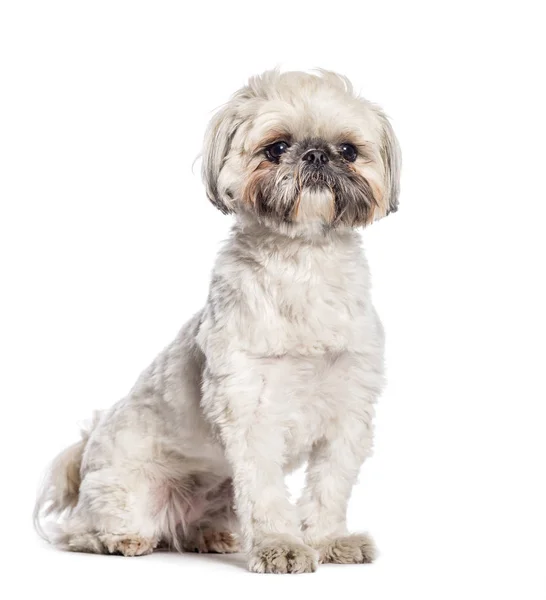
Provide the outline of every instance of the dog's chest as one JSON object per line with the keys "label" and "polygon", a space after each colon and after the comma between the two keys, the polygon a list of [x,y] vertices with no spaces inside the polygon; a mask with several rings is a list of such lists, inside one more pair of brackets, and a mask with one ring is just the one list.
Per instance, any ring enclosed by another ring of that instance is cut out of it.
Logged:
{"label": "dog's chest", "polygon": [[265,356],[291,354],[313,356],[344,351],[358,346],[367,312],[367,272],[364,265],[347,264],[326,254],[301,254],[292,262],[271,257],[263,269],[254,271],[251,277],[243,277],[241,281],[242,302],[247,308],[249,317],[243,331],[250,353]]}
{"label": "dog's chest", "polygon": [[380,329],[370,301],[367,265],[355,240],[325,249],[303,247],[287,252],[266,250],[254,240],[249,240],[243,249],[236,243],[221,256],[214,273],[208,304],[201,320],[197,341],[205,356],[207,377],[211,377],[211,410],[218,412],[218,403],[228,415],[236,414],[235,423],[248,414],[248,403],[252,406],[254,418],[267,423],[269,428],[283,432],[285,439],[285,466],[288,471],[301,462],[318,440],[338,436],[345,426],[344,415],[367,421],[371,412],[365,390],[378,388],[380,377]]}
{"label": "dog's chest", "polygon": [[370,419],[374,409],[367,403],[363,389],[367,382],[366,368],[361,356],[348,352],[336,354],[327,353],[323,355],[302,357],[288,356],[276,359],[262,359],[255,362],[254,366],[263,383],[260,400],[261,408],[273,427],[278,430],[284,432],[285,444],[285,467],[288,472],[305,460],[314,443],[320,440],[338,437],[343,431],[345,415],[350,414],[364,422]]}

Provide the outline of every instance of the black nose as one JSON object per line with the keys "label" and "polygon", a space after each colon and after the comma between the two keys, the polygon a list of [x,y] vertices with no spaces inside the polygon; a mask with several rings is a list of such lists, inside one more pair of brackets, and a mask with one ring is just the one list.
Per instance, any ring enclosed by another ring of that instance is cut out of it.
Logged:
{"label": "black nose", "polygon": [[330,161],[327,155],[324,151],[317,149],[313,149],[308,151],[303,155],[302,160],[303,160],[316,167],[320,167],[324,165]]}

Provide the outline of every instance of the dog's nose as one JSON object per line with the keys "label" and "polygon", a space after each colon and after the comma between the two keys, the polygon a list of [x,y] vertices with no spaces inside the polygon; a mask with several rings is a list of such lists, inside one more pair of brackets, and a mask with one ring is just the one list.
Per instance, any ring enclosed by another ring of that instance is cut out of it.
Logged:
{"label": "dog's nose", "polygon": [[324,165],[330,161],[327,155],[324,151],[317,149],[313,149],[308,151],[303,155],[302,160],[303,160],[316,167],[320,167]]}

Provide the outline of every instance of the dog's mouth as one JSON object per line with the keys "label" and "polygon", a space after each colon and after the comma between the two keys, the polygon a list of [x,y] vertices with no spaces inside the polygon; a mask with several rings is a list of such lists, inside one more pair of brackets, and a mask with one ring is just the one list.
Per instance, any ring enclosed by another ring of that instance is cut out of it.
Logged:
{"label": "dog's mouth", "polygon": [[308,187],[332,187],[334,182],[333,178],[330,174],[323,170],[309,170],[302,173],[300,181],[301,181],[301,188]]}

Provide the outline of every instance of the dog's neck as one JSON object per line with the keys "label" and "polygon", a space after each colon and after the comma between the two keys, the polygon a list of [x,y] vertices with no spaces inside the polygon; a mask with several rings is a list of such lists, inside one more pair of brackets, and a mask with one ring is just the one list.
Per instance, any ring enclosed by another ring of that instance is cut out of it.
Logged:
{"label": "dog's neck", "polygon": [[[222,318],[223,326],[232,328],[232,336],[263,356],[278,356],[288,353],[320,355],[329,352],[341,352],[354,346],[362,323],[368,313],[369,281],[367,264],[360,246],[360,235],[353,229],[332,229],[318,239],[305,236],[290,236],[254,220],[236,219],[232,233],[219,255],[213,273],[214,291],[209,303]],[[254,323],[253,327],[247,327],[248,322]]]}
{"label": "dog's neck", "polygon": [[307,223],[279,222],[263,218],[257,219],[253,214],[243,213],[237,215],[233,230],[233,234],[238,237],[249,237],[274,247],[279,246],[283,248],[291,247],[295,248],[311,246],[322,248],[333,245],[360,244],[360,237],[355,229],[344,226],[332,227],[319,221]]}
{"label": "dog's neck", "polygon": [[[276,229],[255,219],[237,219],[232,230],[232,235],[220,257],[220,265],[228,266],[233,277],[237,273],[244,274],[242,278],[245,282],[253,279],[260,282],[267,289],[270,281],[293,289],[302,284],[313,286],[328,282],[340,290],[359,282],[363,278],[367,279],[367,264],[361,246],[361,237],[355,229],[348,228],[324,229],[320,235],[309,235],[309,231],[301,235],[287,234],[282,230]],[[284,302],[286,298],[279,298]]]}

